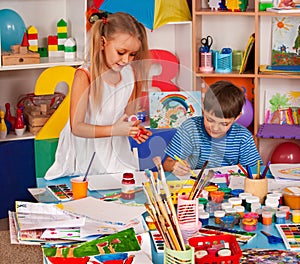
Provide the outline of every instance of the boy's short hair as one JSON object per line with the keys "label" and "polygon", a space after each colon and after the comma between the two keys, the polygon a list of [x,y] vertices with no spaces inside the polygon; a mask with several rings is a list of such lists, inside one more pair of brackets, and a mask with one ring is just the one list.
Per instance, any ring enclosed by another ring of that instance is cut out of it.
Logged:
{"label": "boy's short hair", "polygon": [[244,93],[241,89],[230,82],[226,81],[217,81],[208,88],[205,94],[203,105],[205,111],[214,113],[216,117],[223,118],[234,118],[238,117],[241,112],[246,100]]}

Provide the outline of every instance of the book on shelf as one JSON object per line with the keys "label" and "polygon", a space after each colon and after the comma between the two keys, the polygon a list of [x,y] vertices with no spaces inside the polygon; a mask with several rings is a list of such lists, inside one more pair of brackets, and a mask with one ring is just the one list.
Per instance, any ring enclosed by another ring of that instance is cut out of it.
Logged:
{"label": "book on shelf", "polygon": [[271,7],[266,9],[267,12],[282,13],[300,13],[300,8],[298,7],[281,7],[283,8],[277,7]]}
{"label": "book on shelf", "polygon": [[253,32],[249,38],[247,43],[245,51],[243,57],[239,73],[241,74],[254,69],[254,53],[255,47],[255,35]]}

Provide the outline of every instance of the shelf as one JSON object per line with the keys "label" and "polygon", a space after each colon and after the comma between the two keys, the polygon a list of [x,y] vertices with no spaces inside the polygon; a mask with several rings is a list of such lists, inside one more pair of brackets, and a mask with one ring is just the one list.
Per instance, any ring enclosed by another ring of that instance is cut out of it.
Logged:
{"label": "shelf", "polygon": [[55,66],[79,66],[83,64],[84,62],[82,59],[78,58],[73,60],[55,57],[42,57],[39,64],[28,64],[16,65],[4,66],[0,67],[0,71],[19,70],[34,69],[47,68]]}
{"label": "shelf", "polygon": [[282,124],[284,125],[276,124],[262,124],[259,129],[257,135],[258,138],[265,138],[284,139],[300,139],[300,126],[298,125],[292,125]]}
{"label": "shelf", "polygon": [[253,78],[256,76],[253,74],[239,74],[238,72],[226,73],[215,73],[217,72],[207,73],[197,72],[196,75],[196,77],[227,77],[244,78]]}
{"label": "shelf", "polygon": [[261,16],[267,16],[265,17],[269,16],[271,17],[282,16],[300,16],[300,13],[281,13],[271,12],[265,11],[262,11],[258,12],[258,15]]}
{"label": "shelf", "polygon": [[200,15],[223,16],[255,16],[255,14],[254,9],[250,9],[245,12],[240,12],[224,11],[213,11],[209,8],[204,8],[195,12],[195,15]]}
{"label": "shelf", "polygon": [[2,139],[0,139],[0,142],[4,142],[13,141],[29,139],[34,139],[35,137],[36,136],[31,133],[27,131],[21,136],[17,136],[14,132],[10,132],[7,136],[6,138]]}

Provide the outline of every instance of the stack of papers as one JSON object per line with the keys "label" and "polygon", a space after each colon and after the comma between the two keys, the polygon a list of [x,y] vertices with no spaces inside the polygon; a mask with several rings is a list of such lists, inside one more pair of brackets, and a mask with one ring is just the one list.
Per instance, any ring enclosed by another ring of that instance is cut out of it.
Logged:
{"label": "stack of papers", "polygon": [[271,164],[270,166],[270,170],[272,174],[276,180],[286,180],[299,181],[299,185],[300,183],[300,164],[294,163],[296,164]]}

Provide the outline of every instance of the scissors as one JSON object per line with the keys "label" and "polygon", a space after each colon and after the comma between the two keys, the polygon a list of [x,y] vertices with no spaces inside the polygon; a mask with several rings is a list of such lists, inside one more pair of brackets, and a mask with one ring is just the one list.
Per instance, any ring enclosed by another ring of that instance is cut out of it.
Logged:
{"label": "scissors", "polygon": [[272,235],[264,231],[261,231],[261,233],[265,235],[266,237],[267,235],[268,242],[271,244],[283,243],[283,239],[279,237],[275,236]]}
{"label": "scissors", "polygon": [[203,45],[200,49],[201,52],[209,52],[211,47],[213,43],[213,38],[210,36],[205,37],[207,38],[202,38],[201,40],[201,44]]}

